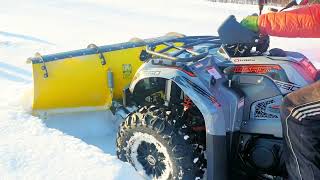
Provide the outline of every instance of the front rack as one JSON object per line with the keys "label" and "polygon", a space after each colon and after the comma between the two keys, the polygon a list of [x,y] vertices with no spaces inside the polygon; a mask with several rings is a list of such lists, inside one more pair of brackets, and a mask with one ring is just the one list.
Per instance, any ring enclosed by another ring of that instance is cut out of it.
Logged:
{"label": "front rack", "polygon": [[[152,43],[147,45],[146,50],[147,53],[155,57],[163,58],[163,59],[175,61],[175,63],[179,63],[194,62],[204,58],[205,57],[209,54],[209,50],[213,48],[217,48],[221,46],[222,44],[219,38],[220,37],[212,36],[191,36],[187,37],[184,37],[171,40],[163,42]],[[197,46],[202,44],[206,44],[206,50],[200,52],[193,48]]]}

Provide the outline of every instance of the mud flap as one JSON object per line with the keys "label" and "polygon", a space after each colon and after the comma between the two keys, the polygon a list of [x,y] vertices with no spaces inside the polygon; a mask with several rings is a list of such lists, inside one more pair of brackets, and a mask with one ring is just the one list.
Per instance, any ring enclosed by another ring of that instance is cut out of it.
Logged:
{"label": "mud flap", "polygon": [[227,180],[228,178],[227,150],[226,147],[227,147],[226,142],[226,136],[222,136],[207,134],[206,139],[207,143],[207,179],[210,180]]}

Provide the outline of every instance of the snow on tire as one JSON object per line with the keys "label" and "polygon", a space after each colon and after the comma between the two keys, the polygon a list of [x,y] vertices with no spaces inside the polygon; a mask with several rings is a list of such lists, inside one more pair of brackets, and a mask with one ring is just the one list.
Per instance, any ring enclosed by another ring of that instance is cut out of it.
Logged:
{"label": "snow on tire", "polygon": [[157,108],[153,106],[148,108],[144,107],[127,117],[125,121],[120,125],[117,137],[117,155],[120,160],[131,163],[139,173],[148,179],[157,179],[161,180],[174,179],[193,180],[197,178],[195,173],[199,170],[194,164],[194,159],[196,159],[198,155],[193,153],[192,145],[184,137],[186,136],[173,125],[173,121],[165,110],[166,109]]}

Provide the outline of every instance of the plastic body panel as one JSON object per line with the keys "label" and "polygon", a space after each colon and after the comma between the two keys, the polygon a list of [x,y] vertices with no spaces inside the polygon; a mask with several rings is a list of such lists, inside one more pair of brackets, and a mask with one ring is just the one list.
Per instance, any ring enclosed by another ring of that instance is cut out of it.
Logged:
{"label": "plastic body panel", "polygon": [[151,78],[162,78],[170,80],[177,84],[186,95],[191,99],[201,112],[204,117],[206,126],[207,133],[214,135],[226,135],[226,131],[240,130],[243,104],[241,106],[242,97],[232,90],[225,87],[226,80],[221,73],[221,78],[216,80],[216,83],[210,85],[210,81],[212,77],[207,70],[208,67],[218,69],[214,64],[214,57],[208,57],[198,62],[203,64],[200,68],[196,68],[197,64],[190,67],[195,74],[195,78],[178,69],[174,68],[165,68],[159,65],[155,65],[149,62],[142,65],[138,70],[129,88],[132,94],[133,93],[138,82],[144,79]]}

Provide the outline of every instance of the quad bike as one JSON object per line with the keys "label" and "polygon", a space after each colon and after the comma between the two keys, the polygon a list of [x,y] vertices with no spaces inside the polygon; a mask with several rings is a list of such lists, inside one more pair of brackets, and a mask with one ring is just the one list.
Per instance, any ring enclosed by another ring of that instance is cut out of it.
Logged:
{"label": "quad bike", "polygon": [[207,36],[187,36],[172,34],[159,38],[144,40],[137,39],[127,43],[99,47],[91,44],[87,49],[45,56],[38,55],[30,60],[33,64],[34,80],[34,114],[43,117],[51,113],[77,111],[104,111],[108,108],[123,120],[120,124],[116,141],[118,158],[133,165],[144,177],[152,179],[214,179],[218,180],[231,179],[280,179],[286,175],[282,142],[282,132],[279,108],[283,98],[286,94],[312,83],[316,80],[317,71],[307,58],[300,53],[284,51],[280,49],[267,50],[269,46],[269,38],[252,32],[242,27],[236,20],[234,16],[230,16],[219,29],[219,37]]}

